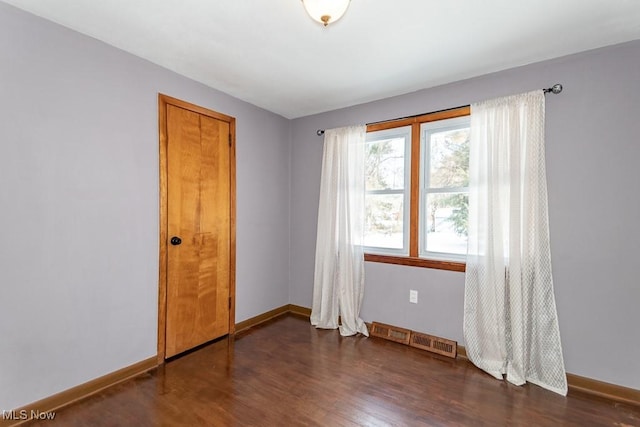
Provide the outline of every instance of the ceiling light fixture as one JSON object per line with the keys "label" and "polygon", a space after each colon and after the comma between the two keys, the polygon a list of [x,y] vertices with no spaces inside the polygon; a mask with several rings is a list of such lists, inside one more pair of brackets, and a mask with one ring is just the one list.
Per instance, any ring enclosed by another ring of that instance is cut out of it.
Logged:
{"label": "ceiling light fixture", "polygon": [[301,0],[307,12],[311,18],[318,22],[323,24],[326,27],[329,23],[333,23],[341,18],[345,13],[351,0]]}

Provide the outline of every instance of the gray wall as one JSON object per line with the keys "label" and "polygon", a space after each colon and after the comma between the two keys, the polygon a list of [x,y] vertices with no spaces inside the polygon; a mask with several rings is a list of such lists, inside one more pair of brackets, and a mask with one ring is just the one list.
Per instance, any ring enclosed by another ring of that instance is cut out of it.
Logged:
{"label": "gray wall", "polygon": [[[291,302],[306,307],[311,305],[322,139],[315,135],[316,129],[371,122],[466,105],[472,102],[549,86],[559,81],[566,87],[562,94],[547,96],[546,109],[547,172],[550,203],[550,220],[555,289],[567,372],[634,388],[640,389],[640,285],[636,265],[640,250],[640,200],[638,196],[640,147],[637,122],[640,117],[640,40],[629,43],[527,66],[368,104],[294,120],[292,125],[291,204]],[[367,263],[365,297],[362,315],[366,321],[379,321],[454,339],[463,344],[463,273],[372,263]],[[419,290],[419,304],[408,303],[409,288]]]}
{"label": "gray wall", "polygon": [[290,121],[218,92],[97,41],[0,3],[0,223],[3,229],[0,244],[0,411],[21,406],[156,355],[158,272],[158,141],[157,92],[161,92],[237,118],[237,322],[288,303],[289,241],[289,169]]}

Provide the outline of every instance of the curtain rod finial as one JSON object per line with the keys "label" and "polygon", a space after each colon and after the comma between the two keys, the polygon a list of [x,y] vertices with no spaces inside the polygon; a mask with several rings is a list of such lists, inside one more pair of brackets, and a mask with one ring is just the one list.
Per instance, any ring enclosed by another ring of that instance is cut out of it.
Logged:
{"label": "curtain rod finial", "polygon": [[549,93],[558,94],[562,92],[563,88],[564,87],[560,84],[554,84],[551,88],[545,89],[544,88],[544,93]]}
{"label": "curtain rod finial", "polygon": [[317,129],[317,133],[316,131],[317,136],[321,136],[324,135],[325,131],[321,129],[319,129],[318,131]]}
{"label": "curtain rod finial", "polygon": [[554,84],[551,89],[552,93],[557,94],[558,94],[563,91],[563,86],[560,84]]}

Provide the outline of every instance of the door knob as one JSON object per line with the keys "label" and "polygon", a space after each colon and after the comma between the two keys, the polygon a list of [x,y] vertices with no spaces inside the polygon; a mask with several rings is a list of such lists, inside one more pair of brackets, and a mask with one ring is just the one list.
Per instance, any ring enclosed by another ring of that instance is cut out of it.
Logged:
{"label": "door knob", "polygon": [[171,244],[174,245],[180,245],[182,241],[181,238],[177,237],[178,236],[173,236],[170,241]]}

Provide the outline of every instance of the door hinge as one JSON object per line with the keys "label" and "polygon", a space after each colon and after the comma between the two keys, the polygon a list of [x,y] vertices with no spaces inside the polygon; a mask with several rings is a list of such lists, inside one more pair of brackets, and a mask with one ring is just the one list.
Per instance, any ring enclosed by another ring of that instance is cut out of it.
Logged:
{"label": "door hinge", "polygon": [[232,298],[230,296],[228,299],[229,307],[227,308],[231,309],[232,302]]}
{"label": "door hinge", "polygon": [[228,136],[229,147],[230,146],[231,148],[232,144],[232,137],[230,133]]}

